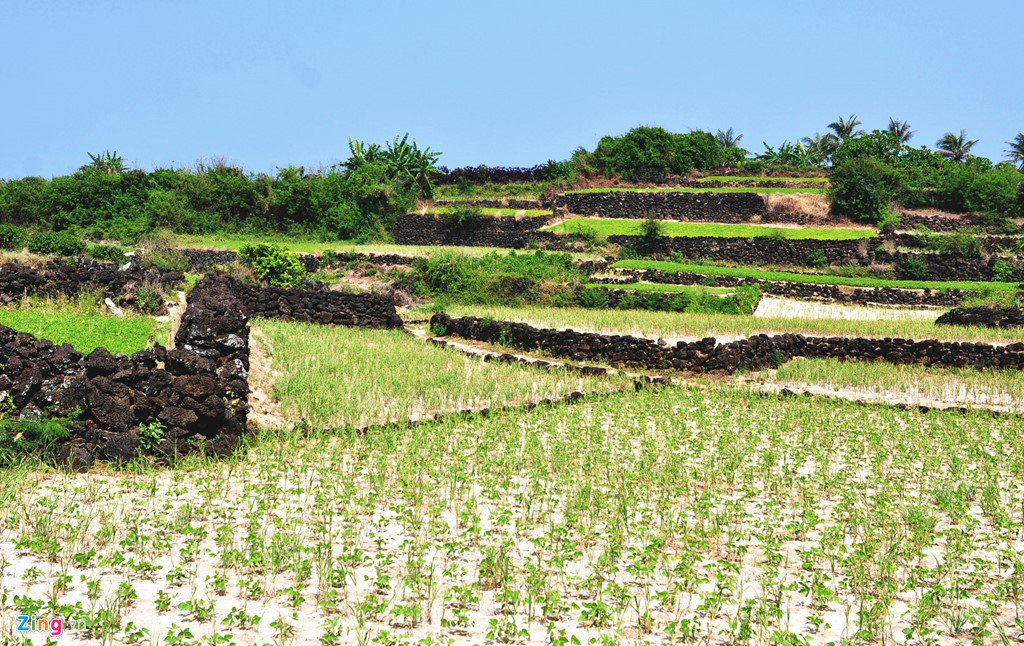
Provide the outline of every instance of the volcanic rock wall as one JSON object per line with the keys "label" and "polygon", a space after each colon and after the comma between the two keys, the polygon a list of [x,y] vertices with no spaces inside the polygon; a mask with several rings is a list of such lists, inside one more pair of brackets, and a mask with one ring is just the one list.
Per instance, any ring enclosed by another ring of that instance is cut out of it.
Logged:
{"label": "volcanic rock wall", "polygon": [[395,240],[397,244],[421,245],[497,246],[518,249],[526,247],[530,242],[549,236],[554,240],[556,236],[537,231],[549,222],[550,218],[544,217],[482,217],[458,227],[436,215],[404,214],[398,218],[395,228]]}
{"label": "volcanic rock wall", "polygon": [[699,220],[717,222],[748,222],[753,216],[764,216],[767,212],[766,202],[760,195],[753,193],[704,193],[613,191],[588,193],[569,193],[557,196],[554,200],[554,207],[566,209],[570,214],[616,218],[643,218],[652,216],[682,220]]}
{"label": "volcanic rock wall", "polygon": [[440,334],[454,334],[464,338],[506,345],[525,350],[538,350],[577,361],[599,361],[630,368],[667,369],[699,373],[733,373],[740,369],[756,370],[778,365],[795,357],[882,361],[898,364],[916,364],[939,367],[967,367],[995,369],[1024,369],[1024,343],[1001,346],[979,343],[946,342],[931,340],[849,338],[843,337],[812,337],[792,334],[755,336],[731,343],[717,344],[713,337],[696,342],[665,345],[653,340],[636,337],[537,328],[521,323],[489,321],[474,317],[453,318],[438,312],[431,318],[431,327]]}
{"label": "volcanic rock wall", "polygon": [[311,323],[381,328],[399,328],[403,326],[403,321],[396,311],[393,299],[386,295],[370,293],[348,293],[325,290],[292,289],[246,283],[231,279],[229,283],[232,290],[238,297],[248,314],[253,317],[272,318]]}
{"label": "volcanic rock wall", "polygon": [[84,260],[68,261],[52,260],[41,268],[37,268],[12,262],[0,266],[0,303],[14,301],[25,295],[60,296],[76,296],[87,291],[100,290],[106,297],[119,298],[129,287],[150,283],[168,287],[181,283],[184,279],[183,273],[175,271],[160,271],[130,264],[123,270],[115,264]]}

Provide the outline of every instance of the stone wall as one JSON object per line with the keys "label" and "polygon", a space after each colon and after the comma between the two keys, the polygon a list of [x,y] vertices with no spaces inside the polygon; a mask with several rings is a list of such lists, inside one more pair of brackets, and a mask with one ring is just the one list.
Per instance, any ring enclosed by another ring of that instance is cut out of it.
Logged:
{"label": "stone wall", "polygon": [[273,318],[310,323],[382,328],[399,328],[403,326],[402,320],[396,312],[394,302],[390,296],[372,293],[349,293],[325,290],[290,289],[247,283],[231,279],[229,285],[251,317]]}
{"label": "stone wall", "polygon": [[[667,237],[661,239],[651,253],[663,256],[675,253],[689,259],[703,259],[734,262],[738,264],[761,265],[807,265],[810,254],[823,253],[827,264],[868,264],[874,243],[868,239],[860,240],[789,240],[766,237],[744,238],[700,237]],[[631,246],[637,242],[634,236],[613,235],[608,238],[611,243],[623,246]]]}
{"label": "stone wall", "polygon": [[533,241],[538,241],[550,237],[554,243],[558,241],[556,235],[537,231],[551,220],[546,217],[484,217],[463,226],[453,226],[443,218],[435,215],[405,214],[398,218],[395,228],[395,240],[397,244],[420,245],[493,246],[519,249],[525,247]]}
{"label": "stone wall", "polygon": [[765,200],[756,193],[691,193],[669,192],[614,191],[589,193],[569,193],[557,196],[552,203],[557,208],[565,208],[570,214],[616,218],[642,218],[653,216],[683,220],[695,220],[719,222],[748,222],[753,216],[764,216],[768,212]]}
{"label": "stone wall", "polygon": [[128,356],[113,356],[103,347],[83,356],[68,345],[60,345],[0,326],[0,395],[4,395],[13,416],[67,415],[78,410],[70,429],[70,437],[56,449],[55,459],[76,469],[87,469],[95,457],[111,461],[127,461],[143,453],[138,426],[159,421],[164,429],[163,436],[148,451],[166,458],[199,450],[222,455],[231,452],[245,432],[248,407],[248,322],[238,301],[223,279],[210,277],[200,282],[194,289],[176,337],[177,348],[169,351],[160,346]]}
{"label": "stone wall", "polygon": [[670,273],[653,270],[619,270],[624,278],[613,282],[634,282],[641,281],[666,284],[703,285],[715,287],[734,287],[744,285],[757,285],[764,294],[801,299],[858,304],[881,304],[885,305],[950,307],[960,304],[965,298],[977,296],[977,292],[962,290],[910,290],[886,287],[859,287],[761,280],[726,276],[711,276],[694,273]]}
{"label": "stone wall", "polygon": [[1024,327],[1024,309],[1017,307],[975,307],[973,308],[956,308],[942,315],[936,320],[936,324],[941,325],[981,326],[997,328]]}
{"label": "stone wall", "polygon": [[512,346],[527,351],[538,350],[577,361],[598,361],[628,368],[665,369],[698,373],[733,373],[741,369],[757,370],[779,365],[796,357],[873,361],[941,367],[971,367],[981,369],[1024,369],[1024,342],[1003,346],[980,343],[965,343],[928,340],[817,337],[789,334],[771,336],[759,335],[730,343],[718,344],[713,337],[690,343],[682,342],[671,345],[645,338],[537,328],[521,323],[488,321],[477,317],[453,318],[438,312],[431,318],[431,327],[439,334],[453,334],[469,339]]}
{"label": "stone wall", "polygon": [[149,269],[130,263],[123,268],[115,264],[81,259],[72,261],[53,260],[39,268],[12,262],[0,266],[0,303],[12,302],[26,295],[35,295],[52,297],[63,296],[74,297],[80,294],[96,290],[124,305],[133,305],[131,297],[136,287],[147,283],[169,288],[182,282],[185,276],[180,272]]}

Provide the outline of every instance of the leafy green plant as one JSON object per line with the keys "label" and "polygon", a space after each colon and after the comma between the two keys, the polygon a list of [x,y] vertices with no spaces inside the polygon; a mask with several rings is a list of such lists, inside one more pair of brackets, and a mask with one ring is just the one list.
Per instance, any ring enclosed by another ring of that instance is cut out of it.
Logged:
{"label": "leafy green plant", "polygon": [[298,287],[304,283],[306,272],[297,254],[285,251],[280,245],[264,243],[244,244],[239,253],[239,257],[243,263],[251,267],[257,278],[274,286],[283,287]]}
{"label": "leafy green plant", "polygon": [[84,242],[77,236],[67,231],[43,231],[35,234],[30,237],[27,244],[28,250],[33,253],[41,255],[74,256],[81,253],[85,246]]}
{"label": "leafy green plant", "polygon": [[899,273],[901,277],[907,280],[926,280],[929,274],[928,263],[926,257],[921,255],[906,254],[899,263]]}
{"label": "leafy green plant", "polygon": [[65,417],[24,417],[13,419],[6,418],[0,412],[0,466],[9,466],[27,458],[42,458],[59,443],[69,437],[69,427],[77,415],[73,414]]}
{"label": "leafy green plant", "polygon": [[992,280],[1000,282],[1012,282],[1016,273],[1012,264],[1005,259],[998,259],[993,263],[992,274]]}
{"label": "leafy green plant", "polygon": [[28,237],[25,229],[21,226],[10,224],[0,224],[0,249],[9,250],[17,250],[23,248]]}
{"label": "leafy green plant", "polygon": [[828,262],[823,250],[817,249],[807,253],[806,262],[809,267],[816,268],[822,268],[827,266]]}
{"label": "leafy green plant", "polygon": [[895,193],[897,182],[895,175],[887,166],[872,158],[865,157],[852,159],[834,168],[830,176],[831,186],[828,192],[832,207],[838,213],[856,219],[869,222],[877,222],[888,210]]}
{"label": "leafy green plant", "polygon": [[457,206],[450,210],[443,211],[440,216],[441,220],[449,227],[453,229],[467,229],[475,227],[482,223],[484,217],[482,211],[479,207],[469,206]]}
{"label": "leafy green plant", "polygon": [[86,249],[86,255],[93,259],[119,263],[123,263],[126,259],[124,248],[118,245],[102,244],[90,244]]}

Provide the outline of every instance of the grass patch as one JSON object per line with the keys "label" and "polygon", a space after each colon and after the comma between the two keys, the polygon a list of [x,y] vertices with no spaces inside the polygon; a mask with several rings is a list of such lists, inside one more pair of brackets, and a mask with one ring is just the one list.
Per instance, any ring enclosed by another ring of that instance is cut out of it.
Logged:
{"label": "grass patch", "polygon": [[696,180],[700,182],[728,182],[745,183],[768,182],[817,183],[825,184],[829,181],[828,177],[778,177],[756,176],[706,176]]}
{"label": "grass patch", "polygon": [[[853,240],[877,237],[877,230],[868,228],[804,228],[776,227],[760,225],[689,222],[661,220],[661,234],[670,237],[696,237],[741,238],[769,237],[791,240]],[[581,218],[573,218],[541,229],[561,234],[577,234],[586,233],[602,236],[620,235],[640,236],[642,221],[633,219]]]}
{"label": "grass patch", "polygon": [[[503,248],[492,247],[460,246],[402,245],[383,243],[359,244],[351,242],[331,242],[282,236],[250,234],[214,234],[212,235],[175,235],[176,246],[183,247],[219,249],[238,251],[246,244],[268,243],[280,245],[284,250],[302,253],[320,253],[325,251],[391,254],[425,257],[448,252],[477,257],[495,253],[506,254],[514,250]],[[590,253],[565,252],[574,257],[582,259],[596,259],[602,257],[598,254]]]}
{"label": "grass patch", "polygon": [[272,350],[272,368],[275,374],[273,393],[287,417],[296,421],[303,419],[317,428],[348,427],[420,418],[434,414],[472,408],[495,407],[564,396],[573,391],[612,391],[629,384],[622,377],[583,377],[562,371],[544,371],[516,365],[483,362],[450,350],[438,348],[400,331],[359,329],[265,320],[256,320],[253,326],[269,339]]}
{"label": "grass patch", "polygon": [[932,322],[908,320],[883,321],[808,319],[757,318],[745,315],[608,310],[550,307],[451,306],[447,311],[453,316],[479,316],[502,320],[521,321],[538,327],[571,328],[575,330],[656,337],[683,337],[697,339],[710,336],[749,336],[762,333],[796,333],[823,336],[856,336],[880,338],[938,339],[952,341],[977,341],[1020,342],[1021,330],[954,326],[937,326]]}
{"label": "grass patch", "polygon": [[[538,217],[547,217],[552,215],[552,210],[536,209],[522,209],[481,207],[479,210],[480,215],[494,217],[511,217],[515,216]],[[457,213],[459,209],[452,207],[433,207],[425,210],[426,214],[436,214],[440,215]]]}
{"label": "grass patch", "polygon": [[689,293],[732,294],[737,290],[731,288],[709,287],[694,285],[680,285],[638,282],[637,283],[613,284],[591,283],[586,287],[599,288],[618,289],[648,292]]}
{"label": "grass patch", "polygon": [[69,311],[54,311],[43,308],[25,309],[0,309],[0,324],[41,338],[48,339],[58,344],[69,343],[79,352],[88,353],[100,346],[106,347],[111,353],[131,354],[152,346],[154,342],[163,341],[166,330],[156,319],[143,316],[127,316],[123,318]]}
{"label": "grass patch", "polygon": [[764,270],[750,267],[732,267],[647,260],[622,260],[615,263],[612,268],[644,270],[656,270],[668,273],[687,273],[710,276],[720,276],[755,279],[759,280],[864,287],[886,287],[904,289],[923,289],[942,290],[949,289],[983,291],[1014,291],[1018,289],[1018,283],[982,281],[926,281],[885,279],[866,277],[854,277]]}
{"label": "grass patch", "polygon": [[599,193],[628,192],[694,193],[745,193],[768,194],[825,194],[827,189],[821,188],[775,187],[673,187],[637,188],[629,187],[624,188],[600,188],[580,189],[566,192],[566,194]]}
{"label": "grass patch", "polygon": [[838,388],[852,388],[869,391],[877,395],[894,395],[906,397],[922,397],[938,401],[957,404],[983,404],[1008,406],[1019,411],[1024,403],[1024,373],[1017,370],[980,370],[969,368],[938,368],[915,365],[898,365],[882,362],[843,361],[831,359],[800,359],[784,364],[768,381],[791,384],[812,384]]}

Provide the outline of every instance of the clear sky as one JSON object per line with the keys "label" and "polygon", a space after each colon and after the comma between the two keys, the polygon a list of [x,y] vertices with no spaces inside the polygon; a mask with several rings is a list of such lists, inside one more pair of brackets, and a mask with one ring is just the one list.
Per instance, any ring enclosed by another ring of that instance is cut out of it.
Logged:
{"label": "clear sky", "polygon": [[87,162],[86,151],[117,150],[131,166],[186,165],[200,158],[222,157],[257,172],[291,164],[314,167],[346,158],[348,137],[379,141],[408,130],[419,143],[444,152],[443,164],[529,165],[567,157],[576,146],[593,147],[602,135],[620,133],[637,124],[656,124],[674,130],[737,128],[750,151],[821,131],[839,115],[858,114],[869,128],[884,127],[890,115],[910,121],[917,133],[912,143],[932,145],[945,131],[966,128],[979,154],[1001,160],[1005,142],[1024,127],[1024,84],[1022,80],[1024,2],[1017,0],[726,2],[432,2],[88,1],[2,0],[0,12],[0,177],[64,174]]}

